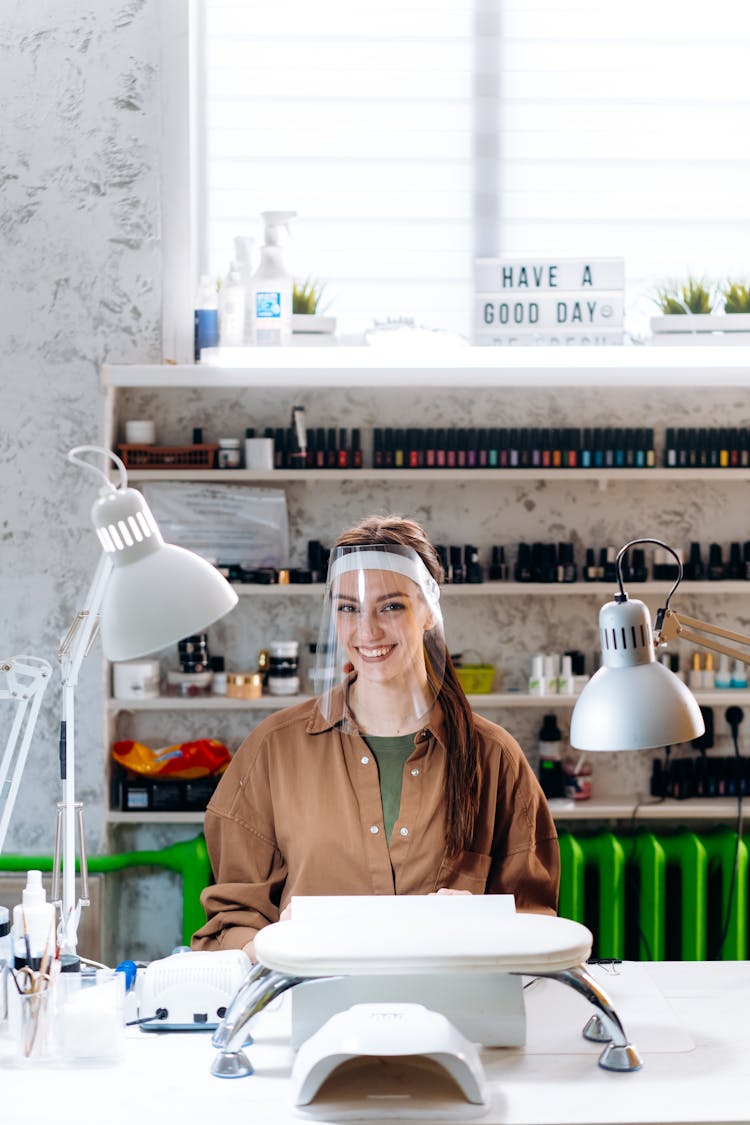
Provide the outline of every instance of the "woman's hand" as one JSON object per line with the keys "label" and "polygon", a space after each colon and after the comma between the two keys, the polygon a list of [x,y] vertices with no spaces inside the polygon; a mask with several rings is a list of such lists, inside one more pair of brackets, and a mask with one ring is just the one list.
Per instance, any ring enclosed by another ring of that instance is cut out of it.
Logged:
{"label": "woman's hand", "polygon": [[473,893],[467,890],[445,888],[441,888],[436,892],[429,892],[429,895],[470,895]]}

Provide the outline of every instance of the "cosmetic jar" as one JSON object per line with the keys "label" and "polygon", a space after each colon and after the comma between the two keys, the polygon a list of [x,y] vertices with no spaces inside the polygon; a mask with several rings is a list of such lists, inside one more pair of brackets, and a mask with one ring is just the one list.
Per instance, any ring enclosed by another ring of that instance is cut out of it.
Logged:
{"label": "cosmetic jar", "polygon": [[158,660],[151,659],[113,663],[112,669],[114,698],[121,700],[154,699],[159,697],[160,666]]}
{"label": "cosmetic jar", "polygon": [[231,438],[220,438],[218,443],[217,466],[220,469],[232,469],[239,468],[241,464],[241,458],[240,443],[239,439]]}
{"label": "cosmetic jar", "polygon": [[213,674],[209,671],[195,672],[182,672],[168,671],[167,676],[167,694],[171,696],[192,697],[206,695],[210,693]]}
{"label": "cosmetic jar", "polygon": [[155,444],[156,439],[155,432],[155,423],[151,420],[131,420],[125,422],[125,430],[126,444],[137,445],[148,445]]}
{"label": "cosmetic jar", "polygon": [[267,684],[269,693],[273,695],[289,695],[296,694],[299,690],[299,678],[298,674],[299,662],[298,656],[299,652],[298,641],[276,642],[269,644],[268,655],[268,675]]}
{"label": "cosmetic jar", "polygon": [[246,672],[244,673],[227,673],[227,681],[226,694],[228,698],[249,699],[256,699],[262,696],[262,674],[255,672]]}

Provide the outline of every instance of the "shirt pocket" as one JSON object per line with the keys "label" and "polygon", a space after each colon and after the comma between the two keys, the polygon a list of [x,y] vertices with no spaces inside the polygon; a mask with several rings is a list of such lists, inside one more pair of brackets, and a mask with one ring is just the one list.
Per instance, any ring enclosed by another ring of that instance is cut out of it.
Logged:
{"label": "shirt pocket", "polygon": [[435,890],[442,888],[469,891],[474,894],[484,894],[491,865],[491,857],[482,853],[477,853],[464,850],[454,856],[444,859],[439,870],[435,886]]}

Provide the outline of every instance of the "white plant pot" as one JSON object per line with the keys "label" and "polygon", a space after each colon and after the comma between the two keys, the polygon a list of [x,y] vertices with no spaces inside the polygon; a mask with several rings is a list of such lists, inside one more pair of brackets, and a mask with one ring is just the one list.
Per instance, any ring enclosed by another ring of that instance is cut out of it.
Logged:
{"label": "white plant pot", "polygon": [[650,323],[651,330],[654,334],[675,333],[685,336],[697,333],[733,333],[738,332],[745,333],[750,332],[750,313],[726,314],[697,314],[687,313],[683,315],[665,315],[651,318]]}
{"label": "white plant pot", "polygon": [[333,334],[336,330],[336,318],[314,314],[292,314],[292,330],[293,334]]}

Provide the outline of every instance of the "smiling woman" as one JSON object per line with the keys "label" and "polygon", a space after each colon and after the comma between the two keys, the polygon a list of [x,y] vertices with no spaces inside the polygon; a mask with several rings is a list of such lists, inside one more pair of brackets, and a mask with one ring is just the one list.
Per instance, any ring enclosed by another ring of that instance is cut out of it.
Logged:
{"label": "smiling woman", "polygon": [[251,733],[233,759],[209,805],[204,826],[216,882],[202,896],[208,922],[192,939],[195,948],[243,947],[252,959],[256,931],[279,917],[294,895],[430,894],[440,892],[513,893],[519,910],[555,912],[560,861],[554,824],[540,788],[518,744],[506,731],[473,713],[456,677],[444,638],[439,583],[443,575],[437,555],[419,524],[399,517],[369,518],[340,536],[331,555],[318,651],[322,665],[316,682],[327,684],[320,697],[270,716]]}

